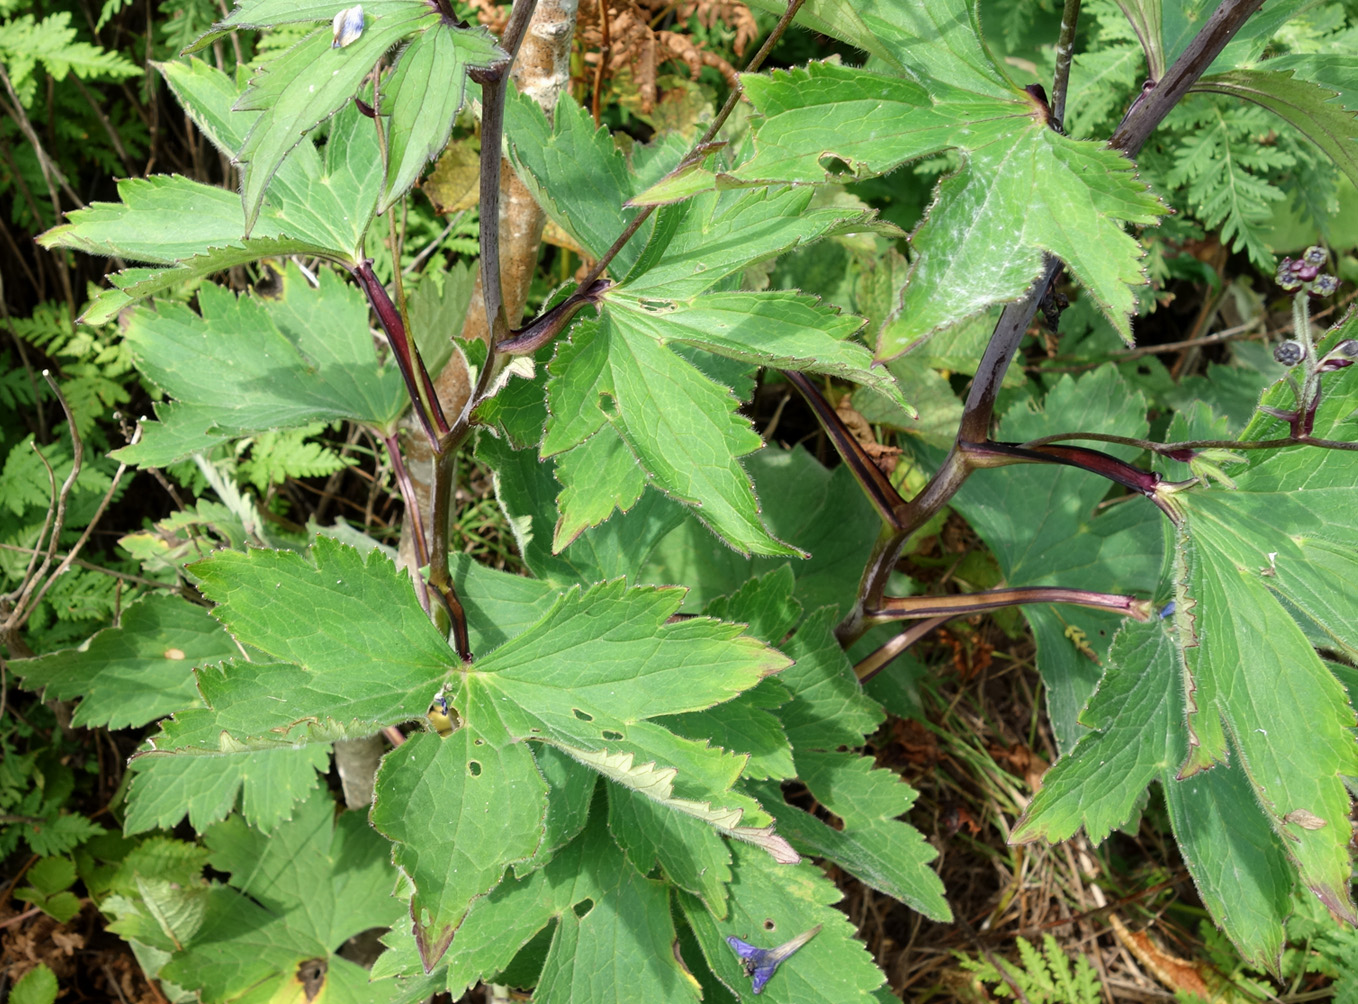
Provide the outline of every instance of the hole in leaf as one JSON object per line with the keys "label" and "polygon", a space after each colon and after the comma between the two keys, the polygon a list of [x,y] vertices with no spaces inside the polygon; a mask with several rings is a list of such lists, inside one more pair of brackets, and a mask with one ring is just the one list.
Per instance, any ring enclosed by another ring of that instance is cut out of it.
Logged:
{"label": "hole in leaf", "polygon": [[602,738],[608,741],[619,741],[624,738],[623,734],[612,730],[603,730],[601,733]]}
{"label": "hole in leaf", "polygon": [[776,926],[775,922],[770,917],[763,922],[763,930],[770,931],[775,930]]}
{"label": "hole in leaf", "polygon": [[574,905],[573,910],[577,917],[582,919],[590,913],[594,906],[594,901],[587,898]]}
{"label": "hole in leaf", "polygon": [[852,174],[852,169],[849,163],[842,159],[836,156],[828,154],[823,154],[818,159],[818,163],[826,172],[832,176],[844,174]]}
{"label": "hole in leaf", "polygon": [[482,772],[482,766],[477,760],[469,760],[467,765],[468,773],[474,777],[479,777]]}
{"label": "hole in leaf", "polygon": [[593,716],[577,708],[573,708],[572,712],[577,719],[588,722],[593,720]]}
{"label": "hole in leaf", "polygon": [[485,741],[479,737],[474,740],[474,745],[481,746],[485,745]]}
{"label": "hole in leaf", "polygon": [[617,403],[615,398],[609,394],[601,394],[599,398],[599,409],[606,415],[612,416],[617,414]]}

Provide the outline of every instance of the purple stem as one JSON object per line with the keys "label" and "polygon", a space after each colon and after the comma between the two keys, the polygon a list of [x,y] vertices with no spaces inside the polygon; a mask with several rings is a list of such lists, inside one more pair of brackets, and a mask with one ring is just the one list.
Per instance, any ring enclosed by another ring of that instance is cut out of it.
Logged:
{"label": "purple stem", "polygon": [[784,371],[783,375],[802,395],[813,410],[842,459],[877,510],[884,523],[894,526],[906,503],[884,472],[877,465],[847,427],[837,413],[805,374],[794,371]]}
{"label": "purple stem", "polygon": [[878,623],[945,616],[952,618],[1010,606],[1043,603],[1063,603],[1124,613],[1140,621],[1148,620],[1151,610],[1150,602],[1129,596],[1062,587],[1031,586],[993,589],[974,593],[936,596],[887,597],[880,608],[868,614],[868,620]]}
{"label": "purple stem", "polygon": [[419,569],[429,564],[429,552],[415,491],[404,462],[397,434],[393,432],[382,437],[392,464],[393,473],[404,502],[407,517],[411,522],[411,535],[416,555],[416,567],[412,576],[421,605],[427,615],[430,611],[427,585]]}
{"label": "purple stem", "polygon": [[991,441],[981,443],[959,442],[958,447],[966,456],[971,467],[975,468],[1003,466],[1014,463],[1055,463],[1078,468],[1101,476],[1147,497],[1177,522],[1177,515],[1161,500],[1158,490],[1164,482],[1157,474],[1145,471],[1108,454],[1088,448],[1056,444],[1033,446]]}
{"label": "purple stem", "polygon": [[858,662],[853,669],[860,683],[865,683],[884,669],[897,657],[908,649],[925,635],[950,620],[951,616],[940,616],[926,620],[907,629]]}
{"label": "purple stem", "polygon": [[[409,337],[399,313],[382,284],[373,273],[370,259],[366,259],[351,269],[381,322],[396,359],[417,416],[435,452],[441,452],[439,433],[447,434],[448,427],[431,380],[417,348]],[[435,433],[434,423],[439,429]]]}

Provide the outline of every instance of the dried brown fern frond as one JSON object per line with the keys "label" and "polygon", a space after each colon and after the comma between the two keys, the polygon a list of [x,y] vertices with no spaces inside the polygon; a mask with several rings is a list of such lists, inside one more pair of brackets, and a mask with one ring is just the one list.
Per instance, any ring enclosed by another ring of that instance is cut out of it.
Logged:
{"label": "dried brown fern frond", "polygon": [[679,4],[671,0],[583,0],[576,33],[585,51],[584,61],[592,67],[596,96],[604,75],[613,76],[626,68],[637,86],[641,112],[650,114],[657,100],[657,79],[661,65],[672,60],[683,64],[695,80],[704,65],[714,68],[734,87],[737,83],[737,72],[730,62],[684,32],[657,28],[672,13],[680,24],[694,16],[705,27],[731,23],[737,29],[733,49],[741,55],[758,30],[749,8],[739,0],[693,0]]}
{"label": "dried brown fern frond", "polygon": [[472,9],[478,22],[498,36],[503,33],[508,21],[508,7],[501,8],[494,0],[467,0],[468,4]]}
{"label": "dried brown fern frond", "polygon": [[748,45],[757,38],[759,33],[756,20],[746,4],[740,0],[695,0],[679,4],[677,11],[679,21],[686,21],[691,17],[696,17],[699,23],[708,29],[723,24],[734,27],[737,31],[732,46],[737,56],[743,56]]}

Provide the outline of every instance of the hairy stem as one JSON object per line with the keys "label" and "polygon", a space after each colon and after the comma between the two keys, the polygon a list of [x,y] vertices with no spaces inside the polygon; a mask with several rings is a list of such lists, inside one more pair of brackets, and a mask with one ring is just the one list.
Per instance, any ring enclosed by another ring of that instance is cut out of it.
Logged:
{"label": "hairy stem", "polygon": [[1056,63],[1053,81],[1053,89],[1051,106],[1052,120],[1058,131],[1064,132],[1064,122],[1070,70],[1073,55],[1075,38],[1081,5],[1081,0],[1065,0],[1056,53]]}

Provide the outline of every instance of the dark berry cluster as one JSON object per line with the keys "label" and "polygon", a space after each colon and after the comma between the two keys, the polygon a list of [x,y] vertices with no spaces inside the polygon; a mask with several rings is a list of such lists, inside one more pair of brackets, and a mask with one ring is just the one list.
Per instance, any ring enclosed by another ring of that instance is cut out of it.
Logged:
{"label": "dark berry cluster", "polygon": [[1286,291],[1292,292],[1305,287],[1309,293],[1322,297],[1331,295],[1338,289],[1338,280],[1333,276],[1319,271],[1327,263],[1327,254],[1323,247],[1313,246],[1307,249],[1300,259],[1284,258],[1277,268],[1276,281]]}

